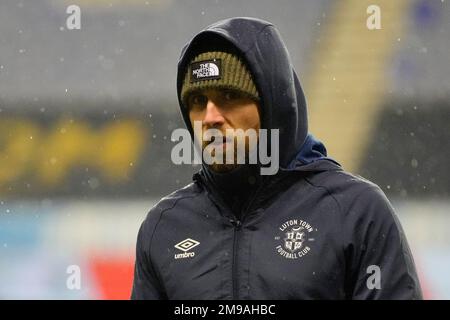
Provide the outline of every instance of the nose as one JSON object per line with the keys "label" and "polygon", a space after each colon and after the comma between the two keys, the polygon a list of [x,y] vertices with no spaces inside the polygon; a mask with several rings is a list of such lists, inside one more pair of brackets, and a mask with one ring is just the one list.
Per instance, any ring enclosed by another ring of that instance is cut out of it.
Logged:
{"label": "nose", "polygon": [[205,115],[203,121],[204,125],[208,127],[219,127],[223,124],[225,120],[218,106],[210,99],[209,98],[207,103]]}

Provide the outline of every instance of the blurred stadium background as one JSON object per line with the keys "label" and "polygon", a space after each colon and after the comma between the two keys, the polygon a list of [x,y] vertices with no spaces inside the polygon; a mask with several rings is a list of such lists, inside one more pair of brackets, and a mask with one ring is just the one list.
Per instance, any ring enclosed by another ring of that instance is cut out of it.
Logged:
{"label": "blurred stadium background", "polygon": [[[170,160],[172,130],[182,126],[177,104],[175,87],[176,65],[181,48],[193,34],[212,22],[232,16],[252,16],[270,20],[278,27],[289,49],[293,63],[303,83],[309,106],[310,132],[325,142],[330,155],[347,169],[377,183],[391,199],[405,230],[417,264],[426,299],[450,299],[450,173],[448,169],[450,154],[450,65],[449,61],[450,3],[443,0],[375,0],[315,1],[221,0],[210,1],[142,0],[1,0],[0,5],[0,299],[127,299],[130,293],[137,231],[149,208],[162,196],[188,183],[196,167],[173,165]],[[81,6],[81,30],[66,30],[66,7],[72,4]],[[381,8],[381,30],[368,30],[366,9],[373,3]],[[69,290],[66,285],[69,265],[78,265],[81,271],[81,290]]]}

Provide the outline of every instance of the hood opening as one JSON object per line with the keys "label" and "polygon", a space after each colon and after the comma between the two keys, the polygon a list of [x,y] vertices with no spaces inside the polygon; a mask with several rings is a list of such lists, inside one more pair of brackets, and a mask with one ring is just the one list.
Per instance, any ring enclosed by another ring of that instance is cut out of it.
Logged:
{"label": "hood opening", "polygon": [[[177,89],[180,108],[184,120],[193,140],[194,136],[188,113],[181,100],[180,95],[183,80],[189,63],[197,54],[207,51],[224,51],[238,55],[245,64],[251,73],[260,97],[259,103],[261,128],[269,130],[268,142],[270,139],[270,129],[279,129],[279,168],[285,170],[298,170],[298,167],[306,164],[303,160],[310,163],[323,158],[328,159],[325,146],[319,141],[308,134],[307,109],[306,100],[299,80],[290,60],[289,53],[276,28],[269,22],[254,18],[238,17],[216,22],[197,34],[183,48],[178,64]],[[308,157],[304,157],[306,153]]]}

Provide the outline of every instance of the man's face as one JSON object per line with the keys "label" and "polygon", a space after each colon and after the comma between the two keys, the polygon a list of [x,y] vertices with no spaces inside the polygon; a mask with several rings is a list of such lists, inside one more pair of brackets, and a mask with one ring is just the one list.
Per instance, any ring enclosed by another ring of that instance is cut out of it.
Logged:
{"label": "man's face", "polygon": [[[214,163],[210,165],[213,170],[219,172],[226,172],[236,167],[238,155],[237,138],[236,134],[229,134],[230,130],[241,129],[245,131],[249,129],[254,130],[257,138],[260,127],[260,117],[258,104],[250,98],[236,90],[224,89],[207,89],[197,91],[189,95],[187,102],[191,124],[193,125],[195,120],[201,122],[202,132],[195,132],[196,137],[201,143],[202,151],[209,145],[214,145],[213,152],[223,152],[219,157],[223,159],[223,164],[218,163]],[[220,131],[224,138],[222,141],[210,141],[208,138],[208,129],[216,129]],[[225,163],[226,153],[233,153],[233,164]],[[245,139],[245,152],[248,156],[249,148],[249,140],[247,136]]]}

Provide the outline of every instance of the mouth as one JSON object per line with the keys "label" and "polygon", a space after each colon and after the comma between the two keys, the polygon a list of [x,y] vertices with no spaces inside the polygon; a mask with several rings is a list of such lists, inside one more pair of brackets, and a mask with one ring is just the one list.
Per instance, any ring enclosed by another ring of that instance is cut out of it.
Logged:
{"label": "mouth", "polygon": [[231,142],[231,138],[228,138],[224,136],[223,137],[219,137],[213,136],[208,144],[209,145],[213,145],[211,146],[217,147],[224,146],[224,147],[229,143]]}

